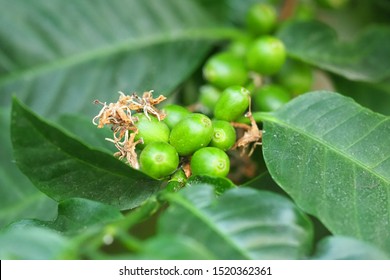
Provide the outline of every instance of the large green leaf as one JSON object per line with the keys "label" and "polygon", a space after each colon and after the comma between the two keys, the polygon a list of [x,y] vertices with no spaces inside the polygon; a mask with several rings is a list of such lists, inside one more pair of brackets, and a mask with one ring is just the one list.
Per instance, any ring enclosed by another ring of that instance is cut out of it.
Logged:
{"label": "large green leaf", "polygon": [[37,190],[25,176],[19,170],[12,159],[12,147],[8,132],[10,128],[10,116],[0,107],[0,127],[4,130],[0,134],[0,141],[1,145],[0,152],[0,163],[1,161],[0,176],[0,228],[15,220],[25,218],[37,218],[45,220],[54,218],[57,204],[41,192]]}
{"label": "large green leaf", "polygon": [[77,197],[90,199],[113,205],[121,209],[129,209],[137,206],[154,193],[159,187],[161,183],[128,166],[107,153],[89,147],[70,136],[55,126],[48,123],[38,117],[14,99],[13,103],[11,133],[16,163],[19,167],[41,191],[56,200]]}
{"label": "large green leaf", "polygon": [[313,65],[345,77],[352,80],[375,82],[390,77],[390,28],[386,27],[373,27],[366,30],[353,42],[343,42],[337,39],[336,32],[324,24],[319,22],[305,22],[295,22],[288,24],[279,31],[278,35],[286,45],[288,53],[290,56],[304,61]]}
{"label": "large green leaf", "polygon": [[324,225],[335,234],[351,236],[364,240],[390,251],[390,118],[373,112],[358,105],[351,99],[338,94],[324,91],[306,94],[295,99],[276,112],[264,115],[263,153],[270,173],[276,182],[288,193],[301,208],[319,218]]}
{"label": "large green leaf", "polygon": [[1,0],[0,4],[8,9],[2,9],[0,24],[0,38],[2,42],[0,49],[0,68],[4,72],[0,81],[0,104],[5,105],[10,103],[10,94],[14,93],[35,111],[46,116],[54,116],[66,112],[80,112],[93,114],[97,109],[91,102],[96,98],[109,101],[117,100],[117,90],[142,92],[153,88],[157,94],[163,93],[168,95],[199,66],[213,42],[225,38],[230,34],[226,29],[218,29],[213,17],[195,1],[167,0],[146,0],[142,1],[132,0],[89,0],[85,1],[39,0],[26,2],[21,0],[11,1]]}
{"label": "large green leaf", "polygon": [[[183,248],[179,244],[183,242],[177,242],[177,252],[170,252],[170,255],[186,258],[203,258],[207,256],[218,259],[297,259],[304,258],[311,249],[312,235],[312,225],[306,216],[287,199],[271,192],[261,191],[245,187],[236,188],[225,191],[220,197],[216,198],[214,189],[211,185],[203,184],[193,184],[176,193],[166,194],[166,199],[170,202],[170,206],[159,220],[159,234],[156,238],[171,236],[182,238],[188,238],[193,241]],[[207,244],[191,255],[189,248],[197,243]],[[154,243],[161,247],[162,242],[154,241]]]}

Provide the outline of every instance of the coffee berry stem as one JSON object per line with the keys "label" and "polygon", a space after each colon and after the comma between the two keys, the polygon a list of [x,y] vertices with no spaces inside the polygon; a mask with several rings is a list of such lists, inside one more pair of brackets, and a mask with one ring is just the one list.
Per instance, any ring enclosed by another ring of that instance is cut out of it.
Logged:
{"label": "coffee berry stem", "polygon": [[[254,120],[258,123],[264,122],[264,121],[273,119],[271,114],[266,112],[252,112],[252,116]],[[242,116],[235,121],[237,123],[247,124],[250,124],[250,119],[244,116]]]}

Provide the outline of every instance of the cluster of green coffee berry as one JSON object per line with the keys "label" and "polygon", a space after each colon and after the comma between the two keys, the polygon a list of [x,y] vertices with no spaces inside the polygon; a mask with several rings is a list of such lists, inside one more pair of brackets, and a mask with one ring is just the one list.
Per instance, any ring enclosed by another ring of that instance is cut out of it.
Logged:
{"label": "cluster of green coffee berry", "polygon": [[[226,48],[210,57],[203,67],[203,73],[207,84],[200,88],[199,101],[200,107],[192,106],[193,110],[172,103],[159,109],[154,106],[166,99],[163,95],[154,99],[152,91],[146,92],[142,96],[121,94],[117,103],[108,104],[97,101],[104,106],[93,122],[100,127],[110,124],[114,134],[113,139],[107,139],[115,144],[118,151],[115,155],[127,161],[133,168],[139,169],[153,178],[162,179],[178,176],[205,175],[224,177],[228,175],[230,168],[229,150],[240,148],[246,151],[250,147],[249,156],[256,145],[260,144],[262,135],[252,115],[251,100],[253,100],[253,111],[273,111],[296,95],[309,90],[312,81],[311,70],[308,66],[292,60],[286,60],[286,52],[284,44],[271,34],[277,29],[278,19],[275,7],[265,4],[256,4],[248,10],[246,28],[241,39],[230,42]],[[240,123],[241,117],[247,117],[250,124]]]}
{"label": "cluster of green coffee berry", "polygon": [[165,117],[160,123],[155,117],[151,117],[151,122],[143,116],[136,124],[139,130],[137,137],[141,137],[146,145],[140,153],[140,167],[142,171],[154,178],[163,178],[173,173],[178,170],[183,170],[187,177],[191,175],[208,175],[224,177],[228,174],[230,167],[230,161],[228,156],[225,151],[231,148],[235,143],[236,137],[235,130],[229,122],[220,120],[212,120],[206,115],[199,113],[194,113],[183,107],[175,104],[166,105],[162,110]]}
{"label": "cluster of green coffee berry", "polygon": [[[175,104],[169,104],[160,110],[154,106],[166,99],[161,95],[154,99],[152,91],[146,92],[141,97],[135,94],[127,95],[121,93],[118,102],[108,104],[96,101],[104,106],[92,122],[100,128],[110,124],[114,137],[107,139],[115,144],[118,151],[115,155],[121,159],[125,159],[133,168],[139,169],[151,177],[158,179],[164,179],[176,172],[184,173],[188,177],[192,175],[207,175],[224,177],[229,173],[230,165],[230,158],[225,152],[235,146],[242,147],[258,140],[260,137],[247,140],[246,134],[236,142],[236,131],[232,121],[243,115],[248,109],[250,96],[248,91],[242,87],[238,86],[226,89],[219,99],[214,109],[214,116],[213,120],[204,114],[190,111],[186,108]],[[242,124],[249,131],[250,126]]]}
{"label": "cluster of green coffee berry", "polygon": [[272,4],[258,3],[249,8],[246,18],[246,27],[242,33],[242,37],[232,41],[219,52],[210,57],[203,68],[203,76],[209,83],[200,88],[199,101],[205,113],[212,111],[223,90],[231,86],[244,86],[251,92],[253,111],[273,111],[289,101],[295,96],[310,91],[313,81],[313,72],[310,66],[302,62],[287,57],[284,43],[273,35],[280,25],[277,9]]}
{"label": "cluster of green coffee berry", "polygon": [[[146,145],[140,153],[140,167],[143,172],[155,178],[163,178],[178,170],[183,170],[187,177],[191,175],[208,175],[222,177],[228,176],[230,168],[230,160],[227,151],[233,148],[249,146],[255,144],[261,140],[261,133],[255,124],[255,131],[250,130],[254,127],[233,122],[243,115],[248,109],[250,101],[250,95],[248,90],[240,86],[232,86],[224,90],[214,107],[212,119],[203,113],[191,112],[186,108],[175,104],[170,104],[161,109],[164,116],[162,122],[153,116],[149,119],[141,115],[135,125],[139,130],[136,138],[143,139],[143,144],[139,146]],[[243,128],[246,132],[237,140],[235,126]]]}

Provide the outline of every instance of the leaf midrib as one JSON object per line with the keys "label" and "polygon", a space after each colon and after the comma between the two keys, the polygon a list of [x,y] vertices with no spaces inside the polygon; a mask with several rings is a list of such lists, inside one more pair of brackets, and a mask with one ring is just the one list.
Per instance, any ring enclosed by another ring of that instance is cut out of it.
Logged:
{"label": "leaf midrib", "polygon": [[12,74],[6,75],[0,79],[0,86],[17,81],[23,78],[28,78],[30,79],[58,69],[69,67],[89,61],[104,57],[108,57],[118,53],[138,49],[144,49],[154,45],[158,45],[171,42],[178,42],[187,40],[191,41],[200,40],[219,40],[239,37],[242,36],[237,29],[231,28],[222,27],[218,28],[196,28],[186,29],[164,33],[153,34],[139,38],[130,38],[124,41],[92,50],[87,50],[83,52],[58,59],[48,63],[34,66],[18,71],[13,72]]}
{"label": "leaf midrib", "polygon": [[212,220],[208,219],[206,215],[204,215],[202,211],[195,207],[182,197],[178,197],[177,195],[171,195],[173,196],[168,196],[168,200],[172,202],[174,202],[178,204],[189,211],[196,217],[206,224],[213,231],[235,250],[240,254],[246,259],[251,259],[251,257],[242,250],[233,242],[231,240],[228,235],[224,234],[224,232],[218,229],[214,224]]}

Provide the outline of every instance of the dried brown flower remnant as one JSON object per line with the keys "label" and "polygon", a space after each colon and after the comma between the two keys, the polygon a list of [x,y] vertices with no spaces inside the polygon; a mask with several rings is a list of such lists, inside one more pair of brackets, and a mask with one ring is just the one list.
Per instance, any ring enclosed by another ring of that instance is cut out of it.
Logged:
{"label": "dried brown flower remnant", "polygon": [[132,110],[139,111],[143,111],[146,117],[150,120],[150,118],[148,114],[149,113],[157,117],[159,121],[160,121],[165,118],[165,114],[163,113],[154,106],[160,103],[166,99],[166,97],[162,95],[154,99],[152,95],[153,91],[144,92],[142,98],[133,93],[131,102],[130,107]]}
{"label": "dried brown flower remnant", "polygon": [[248,147],[252,145],[252,146],[248,154],[248,157],[252,155],[257,145],[261,145],[262,136],[262,132],[258,127],[252,115],[251,111],[250,111],[244,115],[250,119],[250,125],[239,123],[233,123],[233,126],[243,128],[245,131],[243,136],[237,140],[235,144],[232,149],[241,148],[242,148],[242,153],[245,153],[247,151]]}
{"label": "dried brown flower remnant", "polygon": [[134,141],[136,134],[137,133],[131,133],[129,138],[129,134],[128,130],[125,134],[125,138],[121,143],[119,140],[107,138],[105,139],[115,144],[115,146],[119,151],[113,155],[117,157],[121,160],[125,158],[129,164],[131,166],[136,169],[139,169],[138,157],[135,151],[136,145],[140,143],[142,144],[143,142],[142,138],[136,141]]}
{"label": "dried brown flower remnant", "polygon": [[[122,92],[118,102],[107,105],[106,102],[102,102],[98,100],[95,100],[94,103],[103,105],[103,107],[100,111],[98,115],[93,118],[92,122],[100,128],[104,127],[104,125],[113,124],[111,125],[133,124],[133,121],[131,115],[131,110],[127,104],[123,103]],[[97,118],[99,121],[98,125],[96,122]]]}
{"label": "dried brown flower remnant", "polygon": [[143,111],[147,118],[150,120],[149,114],[155,115],[160,121],[166,116],[153,105],[158,104],[167,98],[161,95],[157,98],[153,98],[152,93],[154,91],[146,91],[141,98],[134,93],[130,95],[126,95],[122,92],[119,92],[120,96],[119,97],[118,102],[107,104],[95,99],[94,103],[103,105],[103,107],[98,114],[92,120],[93,124],[100,128],[104,127],[106,125],[110,125],[113,132],[113,139],[106,138],[106,140],[114,143],[118,151],[114,155],[121,159],[125,158],[131,167],[138,169],[139,167],[138,159],[135,150],[136,145],[144,141],[141,139],[135,141],[135,137],[138,133],[138,129],[134,124],[135,119],[131,116],[133,111],[138,112]]}
{"label": "dried brown flower remnant", "polygon": [[[114,140],[119,141],[125,136],[125,132],[129,130],[137,131],[134,125],[134,121],[132,117],[132,113],[127,103],[129,102],[130,98],[122,93],[120,95],[118,102],[114,103],[107,104],[99,101],[100,100],[95,100],[94,103],[103,105],[103,107],[100,111],[98,115],[93,118],[92,122],[100,128],[104,127],[104,125],[112,125],[112,129],[114,133]],[[100,121],[96,124],[96,119]]]}

